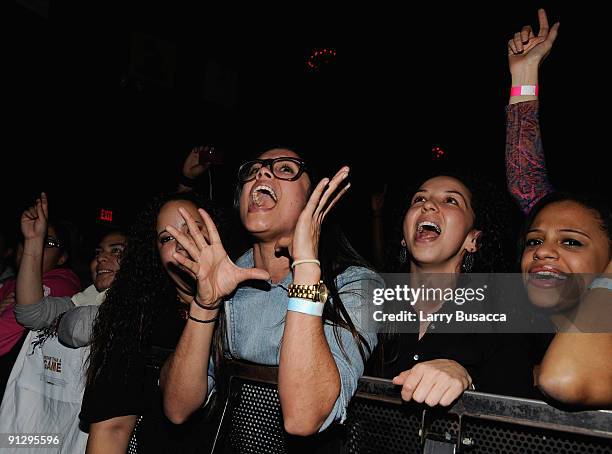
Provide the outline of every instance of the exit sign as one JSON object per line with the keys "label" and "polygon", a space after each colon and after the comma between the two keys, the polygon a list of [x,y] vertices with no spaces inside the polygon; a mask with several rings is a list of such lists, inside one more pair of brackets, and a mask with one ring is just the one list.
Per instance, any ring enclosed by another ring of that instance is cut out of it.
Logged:
{"label": "exit sign", "polygon": [[113,212],[112,210],[100,209],[99,219],[102,221],[108,222],[112,222],[113,218]]}

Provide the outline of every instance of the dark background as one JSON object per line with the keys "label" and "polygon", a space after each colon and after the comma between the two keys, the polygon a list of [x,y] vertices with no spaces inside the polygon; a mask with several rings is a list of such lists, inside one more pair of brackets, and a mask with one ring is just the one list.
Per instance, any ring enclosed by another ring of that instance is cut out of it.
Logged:
{"label": "dark background", "polygon": [[[543,67],[540,83],[543,137],[551,179],[558,188],[609,193],[609,177],[606,103],[600,102],[607,73],[585,51],[591,47],[593,34],[585,20],[593,12],[587,4],[549,2],[498,5],[503,9],[466,4],[449,7],[439,3],[395,11],[382,5],[379,11],[347,11],[339,17],[319,11],[296,12],[288,19],[262,19],[246,10],[218,16],[209,11],[155,6],[130,2],[78,5],[60,1],[23,1],[6,4],[11,35],[3,66],[9,81],[3,86],[5,104],[1,191],[5,208],[0,222],[18,224],[19,215],[42,189],[49,194],[51,210],[88,231],[96,222],[100,208],[113,210],[115,221],[125,225],[151,195],[175,187],[184,158],[192,146],[212,142],[225,151],[226,165],[214,171],[214,194],[223,201],[230,198],[238,163],[267,143],[299,144],[311,150],[332,172],[345,162],[352,166],[353,189],[340,209],[348,234],[368,256],[369,246],[370,193],[390,183],[388,206],[400,199],[404,189],[433,163],[432,147],[441,146],[447,160],[471,167],[504,186],[505,107],[511,83],[506,60],[506,41],[527,22],[537,29],[537,6],[547,7],[550,22],[562,21],[559,38]],[[336,45],[337,57],[314,72],[305,65],[313,48],[293,42],[303,29],[309,45]]]}

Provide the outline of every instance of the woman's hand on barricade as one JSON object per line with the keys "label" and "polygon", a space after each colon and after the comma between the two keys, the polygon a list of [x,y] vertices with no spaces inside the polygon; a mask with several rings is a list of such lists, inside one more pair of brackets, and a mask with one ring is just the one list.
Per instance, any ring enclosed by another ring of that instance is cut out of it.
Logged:
{"label": "woman's hand on barricade", "polygon": [[466,369],[455,361],[446,359],[436,359],[419,363],[410,369],[401,373],[393,379],[393,383],[402,386],[401,396],[404,401],[413,401],[426,404],[433,407],[437,405],[448,406],[458,398],[472,383],[472,379]]}

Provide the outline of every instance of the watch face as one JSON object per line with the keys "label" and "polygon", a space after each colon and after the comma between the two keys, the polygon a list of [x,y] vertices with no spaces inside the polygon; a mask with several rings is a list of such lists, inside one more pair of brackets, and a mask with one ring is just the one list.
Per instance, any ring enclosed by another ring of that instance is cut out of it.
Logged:
{"label": "watch face", "polygon": [[329,292],[327,288],[324,283],[321,283],[319,287],[319,302],[324,303],[326,302],[329,296]]}

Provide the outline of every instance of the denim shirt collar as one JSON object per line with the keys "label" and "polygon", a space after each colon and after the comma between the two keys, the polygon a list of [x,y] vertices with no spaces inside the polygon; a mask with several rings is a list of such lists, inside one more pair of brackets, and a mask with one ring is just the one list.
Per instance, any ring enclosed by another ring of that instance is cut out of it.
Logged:
{"label": "denim shirt collar", "polygon": [[[242,268],[252,268],[255,266],[254,261],[254,252],[253,248],[248,249],[241,257],[236,260],[236,265]],[[271,287],[280,286],[286,288],[292,281],[292,273],[289,271],[283,279],[277,283],[272,283],[271,279],[267,280]]]}

